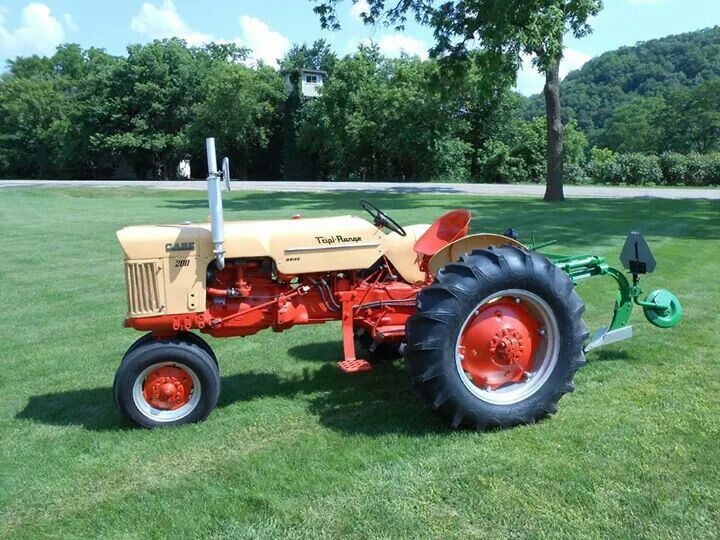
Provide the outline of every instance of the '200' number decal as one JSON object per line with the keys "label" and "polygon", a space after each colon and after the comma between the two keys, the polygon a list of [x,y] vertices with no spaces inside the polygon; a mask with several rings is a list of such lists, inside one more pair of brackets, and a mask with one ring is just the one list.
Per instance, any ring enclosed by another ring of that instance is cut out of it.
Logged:
{"label": "'200' number decal", "polygon": [[190,260],[188,259],[184,259],[179,260],[176,260],[175,263],[175,267],[188,267],[190,264]]}

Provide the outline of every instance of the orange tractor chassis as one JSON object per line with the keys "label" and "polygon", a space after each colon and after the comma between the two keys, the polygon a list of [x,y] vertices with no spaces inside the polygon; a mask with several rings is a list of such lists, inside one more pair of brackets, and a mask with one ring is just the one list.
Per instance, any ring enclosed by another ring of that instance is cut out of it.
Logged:
{"label": "orange tractor chassis", "polygon": [[269,261],[228,262],[223,270],[214,273],[214,279],[208,290],[208,307],[204,312],[126,319],[124,325],[140,331],[151,332],[156,338],[169,338],[181,332],[197,330],[215,337],[248,336],[267,328],[279,333],[297,324],[317,324],[335,320],[342,320],[344,360],[337,364],[345,372],[367,371],[373,368],[367,360],[357,358],[355,348],[355,336],[360,328],[377,343],[390,342],[399,344],[405,339],[405,327],[407,320],[415,311],[415,298],[422,287],[398,281],[389,262],[385,259],[367,276],[361,277],[357,271],[334,275],[283,276],[281,280],[271,278]]}

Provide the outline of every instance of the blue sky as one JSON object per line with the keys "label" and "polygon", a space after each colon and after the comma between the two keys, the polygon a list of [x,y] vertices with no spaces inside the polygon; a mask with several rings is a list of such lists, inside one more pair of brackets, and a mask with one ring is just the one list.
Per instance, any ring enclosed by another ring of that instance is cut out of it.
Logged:
{"label": "blue sky", "polygon": [[[123,54],[126,44],[173,36],[182,37],[192,43],[220,40],[237,42],[252,48],[256,58],[272,64],[295,42],[310,42],[319,37],[327,39],[338,53],[344,54],[353,51],[359,42],[370,39],[377,41],[386,54],[396,56],[402,51],[423,56],[433,42],[430,30],[412,24],[401,34],[389,28],[364,26],[357,15],[363,8],[363,0],[355,5],[349,0],[338,6],[343,30],[335,32],[322,31],[309,0],[214,0],[210,2],[187,0],[47,0],[32,2],[25,0],[0,0],[0,63],[17,55],[50,54],[59,43],[76,42],[85,47],[101,47],[115,54]],[[605,10],[593,21],[594,34],[581,40],[568,40],[563,74],[579,67],[590,58],[608,50],[640,41],[720,24],[720,0],[605,0]],[[518,78],[518,89],[526,95],[542,89],[542,78],[530,68],[528,59]]]}

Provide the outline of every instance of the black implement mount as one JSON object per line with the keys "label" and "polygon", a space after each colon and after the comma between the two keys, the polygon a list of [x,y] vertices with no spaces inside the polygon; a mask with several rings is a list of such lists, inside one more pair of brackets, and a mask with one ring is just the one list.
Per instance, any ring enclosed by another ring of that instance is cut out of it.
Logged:
{"label": "black implement mount", "polygon": [[630,271],[635,276],[653,272],[656,266],[656,262],[646,241],[640,232],[630,231],[627,238],[620,255],[620,259],[624,267]]}

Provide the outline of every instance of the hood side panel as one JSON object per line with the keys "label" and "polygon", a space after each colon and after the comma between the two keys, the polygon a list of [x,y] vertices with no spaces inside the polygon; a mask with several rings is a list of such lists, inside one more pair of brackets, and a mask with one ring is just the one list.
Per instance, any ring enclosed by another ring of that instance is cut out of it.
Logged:
{"label": "hood side panel", "polygon": [[[385,253],[408,282],[421,282],[424,278],[417,265],[417,256],[412,248],[416,240],[427,229],[428,225],[407,226],[408,236],[404,238],[394,233],[385,234],[365,219],[352,216],[258,221],[230,221],[225,223],[225,258],[268,257],[273,258],[280,273],[288,275],[370,268]],[[201,262],[213,260],[210,224],[187,225],[133,226],[116,232],[127,260],[153,259],[197,258]],[[199,276],[200,267],[196,271]]]}

